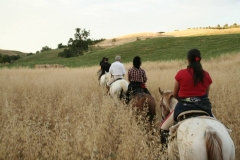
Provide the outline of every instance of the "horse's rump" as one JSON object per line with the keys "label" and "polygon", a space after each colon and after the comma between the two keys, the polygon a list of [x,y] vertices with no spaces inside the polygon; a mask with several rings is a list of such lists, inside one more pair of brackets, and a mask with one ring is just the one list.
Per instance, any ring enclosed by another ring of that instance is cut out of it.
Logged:
{"label": "horse's rump", "polygon": [[120,100],[124,98],[128,88],[128,83],[125,79],[121,79],[119,80],[118,80],[112,83],[110,86],[109,94],[110,94],[112,98],[113,96],[116,105],[120,104],[119,103],[119,99]]}
{"label": "horse's rump", "polygon": [[135,94],[133,94],[131,99],[129,103],[130,104],[134,107],[136,107],[141,111],[145,108],[143,107],[148,107],[148,110],[147,115],[151,117],[149,119],[151,122],[156,115],[156,106],[154,98],[150,95],[144,92],[135,92]]}
{"label": "horse's rump", "polygon": [[101,87],[105,87],[106,85],[105,74],[103,74],[100,78],[100,79],[99,83]]}
{"label": "horse's rump", "polygon": [[168,150],[169,154],[169,157],[176,156],[176,149],[179,153],[180,159],[192,159],[193,156],[196,160],[207,159],[234,159],[235,155],[235,149],[234,144],[230,136],[226,127],[216,119],[209,117],[203,116],[201,117],[196,117],[187,119],[180,122],[176,125],[171,127],[170,129],[169,146]]}

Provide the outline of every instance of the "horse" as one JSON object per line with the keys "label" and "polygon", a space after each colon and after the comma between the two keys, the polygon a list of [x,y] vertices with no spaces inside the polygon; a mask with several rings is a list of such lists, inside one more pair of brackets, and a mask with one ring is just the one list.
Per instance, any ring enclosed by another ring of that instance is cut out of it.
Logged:
{"label": "horse", "polygon": [[99,84],[102,88],[105,87],[106,87],[106,76],[105,78],[106,74],[106,71],[105,74],[104,74],[100,77]]}
{"label": "horse", "polygon": [[[201,160],[235,160],[235,147],[233,141],[228,133],[232,131],[229,129],[219,121],[217,119],[207,116],[196,116],[198,117],[193,117],[185,119],[170,127],[170,135],[168,139],[168,151],[169,159],[175,159],[186,160],[190,159]],[[160,106],[162,111],[162,118],[164,119],[168,116],[171,111],[174,111],[177,101],[173,96],[171,91],[163,92],[159,87],[159,91],[161,96]]]}
{"label": "horse", "polygon": [[97,74],[97,78],[99,78],[99,76],[100,76],[102,72],[101,67],[99,70],[98,68]]}
{"label": "horse", "polygon": [[149,119],[150,125],[152,125],[155,117],[156,115],[156,104],[154,99],[151,95],[146,93],[141,89],[138,89],[134,91],[131,95],[131,100],[130,100],[128,105],[131,105],[132,107],[136,107],[138,111],[143,111],[146,106],[147,109],[147,115],[146,115]]}
{"label": "horse", "polygon": [[[126,93],[128,88],[128,84],[130,83],[124,79],[118,79],[120,80],[116,80],[110,85],[109,94],[114,100],[114,101],[117,106],[119,105],[119,101],[123,99],[124,99]],[[105,82],[107,83],[111,78],[111,74],[108,72],[106,72],[105,75]]]}
{"label": "horse", "polygon": [[106,81],[106,73],[104,74],[100,77],[99,84],[101,88],[103,93],[105,94],[107,94],[103,92],[107,92]]}

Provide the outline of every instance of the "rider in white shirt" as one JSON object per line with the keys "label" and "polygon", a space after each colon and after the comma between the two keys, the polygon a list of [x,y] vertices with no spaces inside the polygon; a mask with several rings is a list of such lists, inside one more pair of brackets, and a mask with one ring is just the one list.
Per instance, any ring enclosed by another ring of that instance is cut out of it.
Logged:
{"label": "rider in white shirt", "polygon": [[113,64],[112,62],[110,69],[109,67],[109,72],[111,75],[111,79],[110,79],[108,83],[107,81],[107,87],[109,91],[109,85],[110,87],[111,83],[120,78],[124,78],[124,76],[126,73],[126,71],[124,66],[121,62],[121,58],[119,55],[115,57],[115,61],[116,60]]}

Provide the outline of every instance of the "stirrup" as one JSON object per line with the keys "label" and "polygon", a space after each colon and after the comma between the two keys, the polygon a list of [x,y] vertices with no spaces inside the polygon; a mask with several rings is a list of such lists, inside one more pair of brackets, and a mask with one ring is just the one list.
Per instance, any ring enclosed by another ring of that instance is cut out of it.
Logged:
{"label": "stirrup", "polygon": [[166,145],[167,146],[169,134],[169,131],[168,130],[160,129],[161,140],[161,144],[164,145]]}

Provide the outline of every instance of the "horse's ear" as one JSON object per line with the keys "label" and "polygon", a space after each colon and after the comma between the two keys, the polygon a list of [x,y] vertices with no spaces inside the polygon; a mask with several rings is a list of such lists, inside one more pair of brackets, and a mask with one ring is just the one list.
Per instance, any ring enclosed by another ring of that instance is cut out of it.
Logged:
{"label": "horse's ear", "polygon": [[160,88],[159,86],[159,93],[162,95],[164,93]]}
{"label": "horse's ear", "polygon": [[171,91],[167,96],[168,96],[168,100],[170,104],[170,102],[172,97],[174,97]]}

